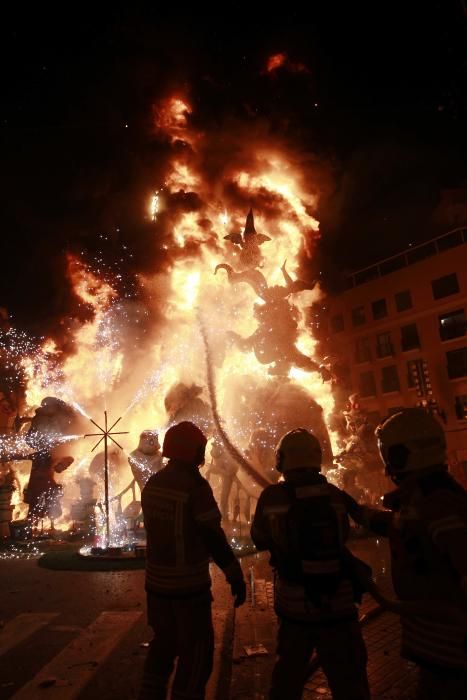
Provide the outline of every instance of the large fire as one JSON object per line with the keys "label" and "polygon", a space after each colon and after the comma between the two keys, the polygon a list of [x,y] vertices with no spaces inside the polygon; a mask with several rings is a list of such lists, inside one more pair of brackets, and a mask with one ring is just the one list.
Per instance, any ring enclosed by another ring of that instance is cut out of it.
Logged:
{"label": "large fire", "polygon": [[[322,408],[326,423],[335,407],[330,383],[318,372],[291,365],[286,378],[271,375],[271,364],[262,364],[252,350],[241,348],[231,340],[230,332],[246,339],[258,326],[252,310],[265,303],[248,284],[231,285],[223,272],[214,273],[216,266],[224,262],[237,271],[245,270],[244,248],[223,237],[230,234],[242,234],[246,213],[252,204],[256,230],[270,238],[262,244],[256,266],[270,286],[285,286],[283,264],[294,281],[299,275],[300,260],[312,256],[320,228],[313,214],[316,209],[316,195],[308,193],[308,173],[302,172],[297,155],[284,147],[261,138],[257,146],[249,144],[248,166],[241,155],[223,169],[223,182],[204,174],[207,135],[196,132],[189,122],[193,111],[186,101],[176,96],[161,103],[155,111],[156,130],[172,146],[163,182],[154,182],[153,194],[141,206],[154,229],[154,239],[168,231],[159,247],[169,254],[166,271],[141,276],[139,282],[148,306],[153,303],[165,313],[142,346],[135,342],[132,331],[148,311],[135,302],[120,298],[113,284],[70,255],[67,274],[78,299],[89,310],[91,319],[68,330],[73,337],[75,351],[63,357],[51,340],[45,340],[39,352],[26,356],[21,362],[27,380],[26,411],[30,416],[46,395],[61,398],[85,416],[98,420],[107,409],[115,419],[122,415],[121,428],[130,432],[122,438],[124,453],[114,453],[111,471],[111,494],[121,492],[132,479],[127,458],[144,429],[154,429],[163,435],[168,419],[164,398],[173,384],[180,381],[206,388],[206,359],[198,321],[201,316],[213,348],[218,409],[225,429],[241,452],[248,448],[252,425],[247,412],[256,411],[253,421],[261,420],[267,429],[268,411],[280,410],[274,405],[266,408],[264,415],[249,403],[256,390],[265,396],[280,395],[280,384],[286,393],[302,387]],[[77,492],[77,479],[88,471],[91,462],[90,443],[76,438],[67,445],[75,463],[61,476],[65,491],[62,522],[69,520],[69,506]],[[305,311],[323,296],[318,283],[314,288],[292,294],[289,299],[297,313],[299,330],[297,349],[316,361],[316,346]],[[31,462],[23,462],[18,468],[23,487],[26,482]],[[244,474],[240,477],[251,491],[253,484]],[[18,499],[16,517],[25,512]],[[191,198],[197,202],[191,207],[182,204]],[[210,401],[206,390],[202,398]],[[336,437],[330,432],[332,445]]]}

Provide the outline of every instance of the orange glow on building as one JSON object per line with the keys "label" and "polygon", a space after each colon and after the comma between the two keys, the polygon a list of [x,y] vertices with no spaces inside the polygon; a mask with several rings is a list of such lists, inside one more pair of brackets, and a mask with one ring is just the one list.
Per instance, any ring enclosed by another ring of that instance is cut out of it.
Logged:
{"label": "orange glow on building", "polygon": [[332,349],[347,365],[349,372],[349,392],[357,392],[362,406],[378,421],[398,408],[422,405],[432,410],[440,419],[446,429],[450,465],[467,465],[467,229],[457,229],[426,243],[410,248],[398,255],[356,272],[348,278],[348,290],[328,301],[329,339]]}

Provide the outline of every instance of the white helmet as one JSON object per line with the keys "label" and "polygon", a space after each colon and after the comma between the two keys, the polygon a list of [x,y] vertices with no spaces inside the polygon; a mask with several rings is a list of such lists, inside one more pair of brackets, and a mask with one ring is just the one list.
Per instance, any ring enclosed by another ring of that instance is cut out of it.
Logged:
{"label": "white helmet", "polygon": [[297,428],[285,434],[279,442],[276,448],[277,459],[276,466],[277,470],[281,472],[285,472],[297,469],[311,468],[321,470],[322,451],[320,444],[317,438],[309,431],[304,428]]}
{"label": "white helmet", "polygon": [[437,465],[443,465],[446,460],[446,442],[444,432],[438,421],[430,414],[420,408],[409,408],[396,413],[384,421],[375,431],[381,456],[386,466],[387,473],[391,476],[398,477]]}

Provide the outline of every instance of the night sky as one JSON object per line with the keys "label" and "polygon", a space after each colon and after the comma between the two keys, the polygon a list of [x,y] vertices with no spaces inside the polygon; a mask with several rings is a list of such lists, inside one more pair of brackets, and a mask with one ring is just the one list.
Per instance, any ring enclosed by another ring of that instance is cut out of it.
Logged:
{"label": "night sky", "polygon": [[[267,122],[269,130],[313,155],[322,192],[318,213],[322,231],[321,266],[332,290],[340,272],[364,265],[450,229],[442,192],[467,186],[467,18],[462,0],[441,2],[373,3],[371,11],[355,10],[354,3],[329,3],[329,13],[311,11],[306,15],[287,8],[255,16],[233,4],[222,4],[222,16],[206,15],[205,19],[179,11],[179,17],[160,16],[155,3],[99,3],[99,9],[76,3],[61,10],[20,8],[3,16],[1,35],[2,98],[0,108],[2,218],[0,304],[8,308],[17,323],[38,333],[66,313],[72,304],[69,288],[63,283],[64,253],[70,249],[93,261],[100,250],[109,269],[118,263],[131,275],[148,266],[148,233],[141,219],[141,204],[154,187],[155,165],[164,148],[151,131],[152,106],[158,98],[180,88],[188,95],[200,124],[211,131],[233,119],[252,125]],[[269,55],[285,51],[288,61],[272,76],[264,73]],[[121,263],[122,244],[130,241],[134,257]]]}

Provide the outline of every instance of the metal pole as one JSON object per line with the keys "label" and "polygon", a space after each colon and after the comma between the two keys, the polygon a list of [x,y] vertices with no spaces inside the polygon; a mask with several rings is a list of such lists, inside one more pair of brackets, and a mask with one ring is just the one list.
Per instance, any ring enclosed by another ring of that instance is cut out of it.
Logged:
{"label": "metal pole", "polygon": [[105,424],[103,428],[90,417],[90,421],[97,427],[100,432],[98,433],[87,434],[83,437],[98,437],[99,439],[92,449],[93,452],[104,440],[104,476],[105,492],[104,497],[106,529],[106,547],[109,547],[110,541],[110,513],[109,490],[109,475],[108,452],[108,438],[120,449],[124,448],[114,439],[113,435],[121,435],[128,434],[126,431],[112,432],[114,428],[121,419],[119,417],[109,428],[108,421],[107,411],[104,411]]}
{"label": "metal pole", "polygon": [[107,419],[107,411],[104,411],[105,421],[104,448],[104,470],[105,492],[105,506],[106,528],[106,548],[110,547],[109,546],[110,540],[110,525],[109,502],[109,483],[108,460],[108,445],[107,432],[108,428]]}

